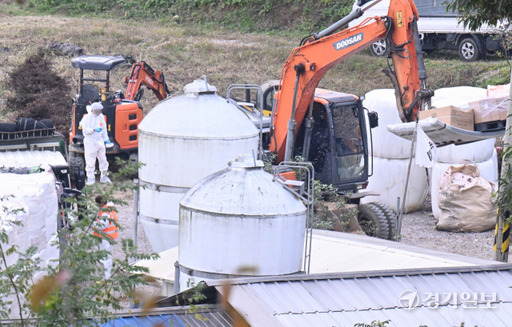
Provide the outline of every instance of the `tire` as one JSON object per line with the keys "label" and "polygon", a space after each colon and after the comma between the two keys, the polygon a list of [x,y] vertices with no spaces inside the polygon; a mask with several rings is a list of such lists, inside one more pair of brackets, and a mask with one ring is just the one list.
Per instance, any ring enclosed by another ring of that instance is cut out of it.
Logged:
{"label": "tire", "polygon": [[50,119],[42,119],[37,121],[36,122],[36,129],[54,129],[54,124],[52,120]]}
{"label": "tire", "polygon": [[15,132],[17,131],[17,124],[15,123],[5,122],[1,122],[0,125],[0,138],[1,140],[5,140],[14,139],[16,136]]}
{"label": "tire", "polygon": [[463,39],[459,44],[459,55],[462,60],[466,62],[471,62],[475,61],[480,58],[481,54],[480,48],[476,40],[471,37],[470,37]]}
{"label": "tire", "polygon": [[380,238],[384,239],[388,239],[389,235],[389,231],[388,224],[386,217],[383,211],[378,207],[373,204],[369,203],[370,204],[363,204],[359,205],[358,221],[361,228],[366,235]]}
{"label": "tire", "polygon": [[387,239],[389,240],[396,241],[397,239],[397,217],[395,212],[387,205],[383,203],[375,202],[374,202],[370,204],[372,204],[378,207],[384,214],[386,218],[388,225],[389,234]]}
{"label": "tire", "polygon": [[17,127],[18,131],[30,131],[35,129],[36,127],[36,120],[32,118],[19,118],[19,119],[17,122]]}
{"label": "tire", "polygon": [[381,57],[387,56],[390,52],[390,50],[385,39],[381,39],[383,40],[378,41],[371,45],[369,49],[371,54],[374,56]]}
{"label": "tire", "polygon": [[17,131],[17,127],[16,123],[4,122],[0,122],[0,132],[15,132]]}
{"label": "tire", "polygon": [[85,185],[85,164],[84,157],[80,154],[76,152],[69,152],[69,157],[70,177],[71,183],[76,189],[81,190]]}

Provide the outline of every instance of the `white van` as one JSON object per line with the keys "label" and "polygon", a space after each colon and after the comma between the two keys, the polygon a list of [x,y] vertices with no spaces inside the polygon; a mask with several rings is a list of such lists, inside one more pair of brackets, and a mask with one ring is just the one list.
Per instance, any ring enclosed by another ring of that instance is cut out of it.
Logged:
{"label": "white van", "polygon": [[[482,26],[479,30],[473,31],[464,28],[463,25],[458,23],[457,14],[447,10],[447,4],[453,0],[414,0],[420,17],[418,21],[418,28],[422,42],[422,51],[429,52],[440,49],[445,49],[458,50],[460,57],[463,61],[474,61],[484,56],[488,53],[493,53],[500,49],[501,46],[499,38],[492,36],[497,31],[496,27],[488,26]],[[363,16],[349,23],[349,27],[356,26],[368,17],[387,15],[390,0],[383,0],[366,11]],[[386,40],[382,40],[370,46],[370,52],[376,56],[386,56],[389,52],[389,48],[386,43]],[[358,8],[357,1],[354,4],[353,9]],[[372,4],[369,3],[362,8]]]}

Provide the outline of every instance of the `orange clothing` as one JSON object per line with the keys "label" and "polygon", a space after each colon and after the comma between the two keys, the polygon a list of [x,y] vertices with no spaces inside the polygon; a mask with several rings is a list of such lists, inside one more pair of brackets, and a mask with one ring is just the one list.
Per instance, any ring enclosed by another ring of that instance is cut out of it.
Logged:
{"label": "orange clothing", "polygon": [[[111,210],[107,211],[100,211],[98,215],[100,216],[96,222],[96,223],[106,227],[102,231],[109,237],[113,239],[117,239],[118,237],[118,228],[114,222],[118,223],[117,222],[117,214],[114,210]],[[94,236],[103,237],[98,233],[94,232]],[[106,205],[102,208],[106,208],[109,206],[107,205]]]}

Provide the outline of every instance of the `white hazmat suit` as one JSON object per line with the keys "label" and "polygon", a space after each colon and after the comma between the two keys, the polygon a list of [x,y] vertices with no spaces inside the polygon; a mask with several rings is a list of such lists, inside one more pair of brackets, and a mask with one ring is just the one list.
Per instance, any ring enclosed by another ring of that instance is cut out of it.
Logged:
{"label": "white hazmat suit", "polygon": [[101,173],[100,182],[107,183],[110,181],[107,175],[108,167],[108,162],[106,158],[106,151],[105,142],[110,143],[107,132],[107,128],[105,118],[101,113],[103,106],[99,103],[93,103],[91,106],[91,112],[85,115],[80,122],[84,137],[84,152],[86,167],[87,185],[93,184],[95,181],[95,174],[94,176],[96,159],[98,159],[99,165],[99,169]]}

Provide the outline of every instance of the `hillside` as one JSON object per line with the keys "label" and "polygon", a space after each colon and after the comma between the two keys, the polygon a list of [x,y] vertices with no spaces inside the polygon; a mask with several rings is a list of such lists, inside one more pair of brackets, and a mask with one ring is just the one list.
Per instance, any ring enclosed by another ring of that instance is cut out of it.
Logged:
{"label": "hillside", "polygon": [[[8,120],[10,109],[5,99],[16,96],[10,83],[10,74],[23,64],[25,60],[47,46],[51,41],[71,43],[84,49],[85,54],[125,54],[147,62],[155,69],[162,70],[173,94],[182,92],[183,86],[195,79],[206,75],[210,83],[217,86],[220,94],[224,96],[229,83],[262,83],[267,80],[279,78],[282,65],[292,49],[298,45],[303,34],[297,33],[288,34],[270,33],[243,33],[219,27],[213,28],[182,23],[122,18],[74,17],[35,14],[30,8],[4,2],[0,2],[0,111]],[[455,53],[445,52],[426,57],[426,63],[429,76],[428,84],[434,89],[449,86],[467,85],[484,87],[488,84],[508,83],[510,69],[506,61],[496,57],[489,57],[484,61],[469,64],[461,62]],[[386,59],[371,57],[366,51],[347,60],[330,71],[321,82],[322,87],[358,94],[377,88],[390,88],[391,84],[381,70],[387,67]],[[72,87],[66,102],[70,106],[60,109],[65,113],[70,112],[72,99],[76,93],[79,72],[71,67],[70,57],[59,56],[47,51],[46,58],[51,61],[53,71]],[[115,73],[112,79],[115,89],[125,89],[123,82],[130,68],[124,68]],[[156,105],[156,99],[147,91],[143,103],[146,110]]]}
{"label": "hillside", "polygon": [[29,0],[25,1],[28,7],[42,12],[76,16],[86,16],[91,14],[102,17],[121,17],[132,20],[151,20],[163,23],[185,23],[193,25],[214,28],[221,26],[245,32],[272,32],[295,31],[299,30],[307,33],[314,29],[322,28],[328,22],[337,20],[349,13],[352,7],[354,0],[254,0],[176,0],[172,1],[158,0],[142,0],[136,1],[114,0],[110,1],[100,0],[77,0],[73,1],[61,0]]}

